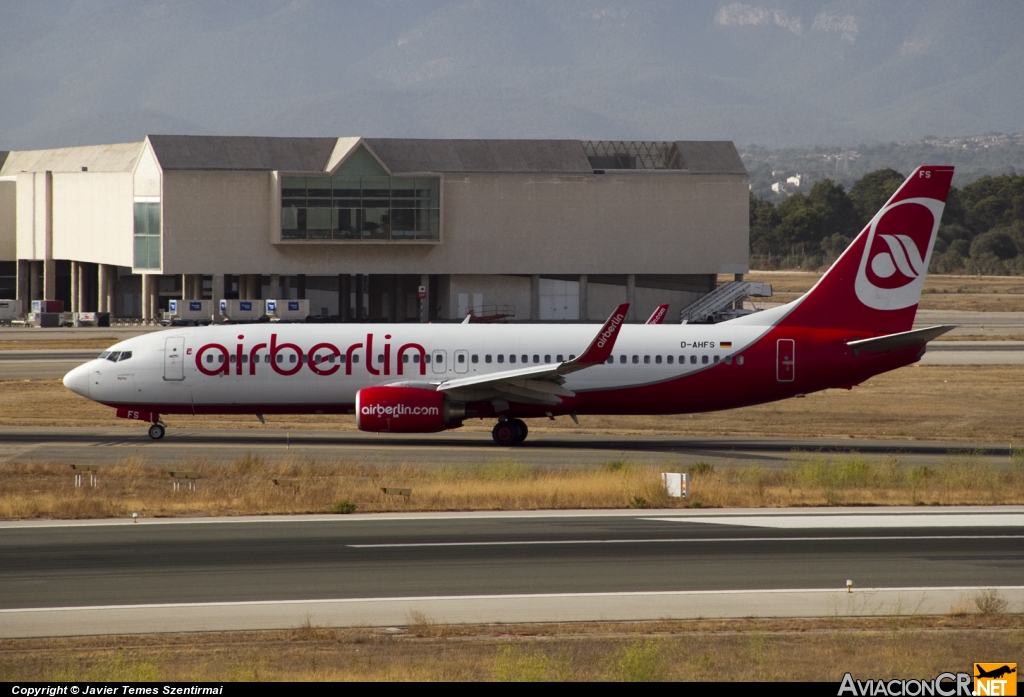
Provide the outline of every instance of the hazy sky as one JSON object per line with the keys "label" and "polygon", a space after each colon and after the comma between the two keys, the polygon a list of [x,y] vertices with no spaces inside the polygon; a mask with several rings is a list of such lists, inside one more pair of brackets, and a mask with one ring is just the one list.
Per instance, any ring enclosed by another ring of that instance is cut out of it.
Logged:
{"label": "hazy sky", "polygon": [[915,139],[925,136],[1024,131],[1024,2],[938,0],[825,2],[818,0],[751,2],[492,0],[380,1],[276,0],[214,1],[100,0],[33,1],[4,0],[0,8],[0,150],[139,140],[148,133],[342,136],[651,139],[723,139],[767,145],[808,145]]}

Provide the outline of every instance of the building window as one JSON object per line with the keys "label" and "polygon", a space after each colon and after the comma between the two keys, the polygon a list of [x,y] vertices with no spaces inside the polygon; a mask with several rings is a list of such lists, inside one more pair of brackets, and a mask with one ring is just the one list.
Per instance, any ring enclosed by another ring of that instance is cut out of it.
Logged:
{"label": "building window", "polygon": [[334,176],[281,176],[281,218],[282,240],[438,240],[440,228],[440,179],[435,177],[390,177],[364,148],[360,147],[345,162]]}
{"label": "building window", "polygon": [[160,207],[160,202],[134,202],[134,267],[138,269],[157,269],[161,268]]}

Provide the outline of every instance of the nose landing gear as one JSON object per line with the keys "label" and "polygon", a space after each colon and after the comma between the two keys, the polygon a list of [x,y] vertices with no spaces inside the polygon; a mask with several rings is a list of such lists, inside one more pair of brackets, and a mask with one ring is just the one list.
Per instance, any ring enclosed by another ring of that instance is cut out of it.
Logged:
{"label": "nose landing gear", "polygon": [[523,442],[526,438],[528,434],[528,428],[525,422],[519,419],[506,419],[508,420],[499,421],[492,430],[492,437],[496,444],[503,446],[514,446]]}

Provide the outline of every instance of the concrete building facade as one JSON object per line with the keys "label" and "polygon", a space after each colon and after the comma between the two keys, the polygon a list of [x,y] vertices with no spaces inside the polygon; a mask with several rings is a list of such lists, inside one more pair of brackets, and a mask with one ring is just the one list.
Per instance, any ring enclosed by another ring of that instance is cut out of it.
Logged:
{"label": "concrete building facade", "polygon": [[669,302],[673,313],[714,288],[717,273],[744,274],[748,263],[748,177],[732,142],[655,142],[149,136],[142,142],[0,154],[0,297],[65,300],[72,310],[113,312],[114,316],[156,318],[171,298],[308,298],[313,314],[342,321],[410,321],[461,320],[469,313],[518,321],[580,321],[604,319],[617,302],[632,301],[634,319],[642,320],[657,304]]}

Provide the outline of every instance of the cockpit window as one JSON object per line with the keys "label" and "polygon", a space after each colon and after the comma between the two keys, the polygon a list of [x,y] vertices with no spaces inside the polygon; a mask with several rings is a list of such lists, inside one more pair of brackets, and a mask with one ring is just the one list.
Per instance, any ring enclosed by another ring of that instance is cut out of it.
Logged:
{"label": "cockpit window", "polygon": [[104,359],[108,357],[108,355],[112,352],[108,351],[103,351],[98,358],[100,359]]}
{"label": "cockpit window", "polygon": [[122,351],[118,360],[118,362],[127,360],[131,358],[132,356],[132,352],[130,351]]}
{"label": "cockpit window", "polygon": [[107,356],[107,360],[114,362],[117,362],[121,352],[114,351],[109,353]]}

